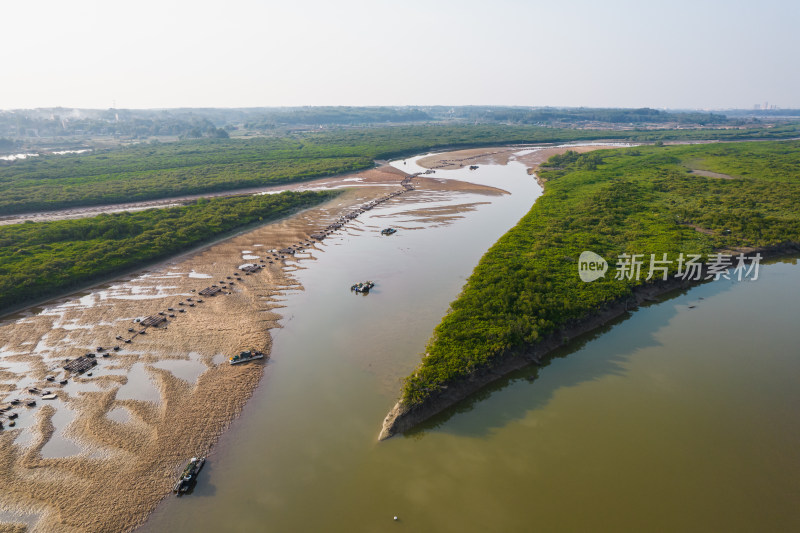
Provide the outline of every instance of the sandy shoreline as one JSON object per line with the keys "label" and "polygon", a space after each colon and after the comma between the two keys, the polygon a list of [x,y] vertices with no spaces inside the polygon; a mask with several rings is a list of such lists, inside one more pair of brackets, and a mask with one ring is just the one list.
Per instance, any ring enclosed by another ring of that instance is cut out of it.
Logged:
{"label": "sandy shoreline", "polygon": [[[274,259],[267,251],[307,242],[310,235],[355,207],[398,190],[406,174],[387,165],[359,173],[300,184],[310,188],[348,188],[344,194],[332,201],[152,267],[144,271],[25,312],[0,323],[0,408],[14,397],[36,399],[36,408],[13,407],[20,417],[0,431],[0,531],[16,531],[27,522],[29,531],[88,532],[128,531],[141,524],[170,490],[182,465],[192,456],[209,454],[218,437],[238,415],[269,366],[268,360],[233,366],[226,364],[227,356],[249,349],[271,351],[270,328],[279,327],[281,296],[286,289],[302,290],[291,274],[301,261],[314,259],[306,252],[269,264],[259,272],[247,276],[236,268],[243,263]],[[116,345],[121,349],[100,361],[93,371],[59,386],[64,360]],[[421,175],[413,180],[418,189],[505,194],[491,187]],[[166,328],[149,328],[145,335],[130,335],[128,328],[140,329],[134,319],[159,313],[174,314]],[[199,304],[197,293],[212,284],[224,285],[229,293],[205,298]],[[59,398],[49,402],[23,390],[28,387],[52,390]],[[416,214],[446,219],[456,213],[418,210]],[[485,149],[484,157],[495,157],[497,148]],[[47,375],[56,375],[55,383],[44,380]],[[312,246],[324,250],[324,241]],[[403,195],[388,201],[403,202]]]}
{"label": "sandy shoreline", "polygon": [[[269,329],[279,326],[281,295],[286,289],[303,290],[290,276],[298,261],[312,258],[308,251],[278,261],[267,251],[310,242],[308,236],[357,206],[396,191],[405,174],[389,167],[357,174],[358,184],[330,202],[153,267],[140,274],[92,289],[77,299],[65,299],[0,322],[0,407],[13,407],[15,427],[5,417],[0,435],[0,532],[28,522],[30,531],[127,531],[140,524],[170,490],[182,465],[192,456],[208,454],[215,440],[239,413],[269,366],[268,359],[231,367],[226,357],[247,349],[270,351]],[[92,375],[70,376],[60,369],[66,358],[75,359],[88,352],[98,353]],[[168,317],[167,327],[149,327],[144,335],[134,334],[142,328],[133,320],[160,312]],[[266,268],[247,276],[236,267],[264,259]],[[225,287],[226,294],[200,298],[199,291],[213,284]],[[7,405],[12,398],[37,400],[34,408]],[[48,402],[27,387],[53,391],[59,398]],[[54,383],[44,380],[49,374],[56,377]],[[100,345],[109,356],[101,358]],[[57,383],[68,376],[67,386]],[[312,245],[324,249],[325,241]]]}

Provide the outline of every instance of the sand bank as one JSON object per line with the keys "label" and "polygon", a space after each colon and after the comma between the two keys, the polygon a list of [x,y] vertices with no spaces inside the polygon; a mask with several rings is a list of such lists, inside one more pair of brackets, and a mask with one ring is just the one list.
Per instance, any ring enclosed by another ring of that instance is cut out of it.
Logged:
{"label": "sand bank", "polygon": [[[387,167],[344,178],[327,186],[350,186],[344,194],[327,203],[150,268],[146,271],[5,318],[0,324],[0,407],[9,406],[19,416],[13,420],[0,416],[5,426],[0,432],[0,526],[13,531],[28,522],[30,531],[85,532],[128,531],[139,525],[172,488],[181,467],[192,456],[207,455],[219,435],[239,413],[270,364],[267,359],[235,366],[227,364],[227,357],[245,349],[271,351],[270,329],[278,326],[281,295],[286,289],[303,290],[290,275],[300,262],[313,259],[313,250],[326,247],[326,242],[311,242],[308,236],[358,206],[397,190],[405,174]],[[62,368],[67,358],[75,359],[89,352],[99,364],[81,376],[68,375]],[[137,320],[162,313],[167,325],[145,328]],[[270,251],[294,245],[304,247],[293,256],[277,257]],[[247,275],[237,267],[254,262],[265,266],[258,272]],[[36,407],[8,405],[13,398],[36,400]],[[199,296],[200,291],[214,284],[223,289],[216,296]],[[57,400],[45,400],[29,387],[55,392]],[[388,201],[402,202],[402,195]]]}
{"label": "sand bank", "polygon": [[435,154],[417,160],[417,165],[430,169],[457,169],[472,165],[491,164],[505,165],[510,161],[519,161],[529,167],[529,173],[533,173],[544,162],[554,155],[561,154],[569,150],[581,153],[602,149],[619,148],[616,145],[591,144],[587,145],[577,144],[575,145],[545,146],[526,146],[478,148]]}

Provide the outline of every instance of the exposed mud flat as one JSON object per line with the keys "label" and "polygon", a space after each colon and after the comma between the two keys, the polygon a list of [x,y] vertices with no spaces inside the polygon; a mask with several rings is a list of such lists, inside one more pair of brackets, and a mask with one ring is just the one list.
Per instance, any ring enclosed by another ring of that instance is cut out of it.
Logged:
{"label": "exposed mud flat", "polygon": [[[310,241],[308,236],[353,208],[395,190],[406,174],[385,166],[354,176],[361,183],[330,180],[326,189],[342,184],[352,188],[332,201],[164,263],[133,276],[5,318],[0,324],[0,405],[12,408],[1,417],[4,427],[0,432],[0,531],[18,531],[101,532],[130,530],[140,523],[170,491],[183,464],[192,456],[207,455],[217,438],[244,407],[269,363],[267,359],[231,366],[226,358],[243,350],[271,351],[270,328],[277,327],[283,291],[303,289],[290,274],[327,243]],[[62,370],[67,358],[73,360],[91,352],[98,364],[78,377]],[[139,320],[162,313],[167,323],[145,328]],[[265,267],[249,276],[237,268],[245,263],[257,263]],[[199,296],[200,291],[214,284],[223,289],[216,296]],[[294,256],[273,251],[293,245],[301,247]],[[54,400],[42,399],[43,391],[57,394]],[[28,399],[37,401],[34,407],[23,406]],[[9,413],[18,414],[11,428]],[[16,397],[22,405],[7,405]],[[402,195],[389,202],[402,202]]]}

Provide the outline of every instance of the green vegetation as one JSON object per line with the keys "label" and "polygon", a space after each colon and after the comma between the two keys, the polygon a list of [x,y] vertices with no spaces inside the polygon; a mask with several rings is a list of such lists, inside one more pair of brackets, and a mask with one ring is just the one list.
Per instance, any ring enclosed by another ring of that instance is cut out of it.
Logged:
{"label": "green vegetation", "polygon": [[200,200],[188,206],[95,216],[91,218],[0,226],[0,309],[56,294],[94,280],[166,257],[255,223],[284,216],[337,195],[336,191],[320,192],[286,192],[279,194]]}
{"label": "green vegetation", "polygon": [[5,214],[83,205],[92,205],[131,201],[265,185],[273,185],[366,168],[372,165],[372,160],[357,153],[319,148],[293,139],[259,139],[237,141],[223,140],[146,144],[94,154],[35,158],[0,168],[0,212]]}
{"label": "green vegetation", "polygon": [[106,204],[286,183],[367,168],[373,165],[373,160],[435,149],[515,143],[554,142],[599,139],[650,141],[678,139],[717,139],[780,138],[797,136],[800,131],[796,125],[751,129],[687,130],[646,130],[624,131],[561,129],[536,126],[484,125],[470,126],[439,125],[368,128],[317,133],[301,133],[277,137],[238,139],[208,139],[170,143],[139,144],[124,148],[88,154],[32,158],[0,166],[0,213],[9,214],[77,206]]}
{"label": "green vegetation", "polygon": [[624,108],[541,108],[537,109],[515,108],[490,108],[478,115],[477,119],[526,124],[547,124],[592,122],[614,124],[628,123],[633,124],[640,124],[644,123],[655,124],[671,123],[704,125],[709,124],[724,124],[729,122],[728,118],[722,114],[691,112],[670,112],[647,108],[630,109]]}
{"label": "green vegetation", "polygon": [[[714,251],[746,246],[768,246],[800,241],[800,142],[794,141],[635,148],[579,154],[572,152],[551,159],[540,175],[547,181],[545,192],[528,214],[484,255],[451,310],[436,329],[420,368],[406,380],[402,400],[408,405],[418,405],[447,384],[460,380],[504,353],[520,353],[524,347],[611,302],[629,296],[634,286],[643,282],[650,265],[650,253],[673,260],[669,272],[676,273],[678,253],[699,253],[706,257]],[[588,284],[580,281],[576,261],[583,250],[592,250],[607,259],[611,268],[604,278]],[[614,278],[614,264],[622,253],[644,254],[643,281]],[[690,167],[731,175],[734,179],[709,178],[691,173]]]}

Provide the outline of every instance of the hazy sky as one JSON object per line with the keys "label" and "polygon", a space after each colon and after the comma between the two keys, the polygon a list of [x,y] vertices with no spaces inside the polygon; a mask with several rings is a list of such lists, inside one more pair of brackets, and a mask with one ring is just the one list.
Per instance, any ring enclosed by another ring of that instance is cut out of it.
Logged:
{"label": "hazy sky", "polygon": [[800,107],[800,3],[796,0],[589,1],[489,0],[331,0],[325,1],[185,0],[3,0],[0,11],[0,109],[57,106],[102,108],[279,106],[284,105],[388,105],[467,104],[700,108],[750,107],[766,101],[781,107]]}

